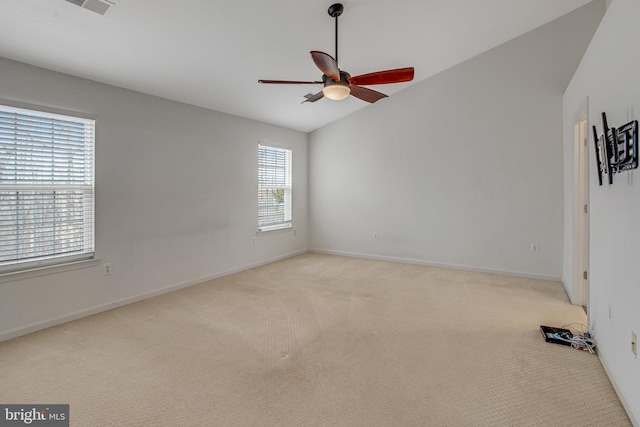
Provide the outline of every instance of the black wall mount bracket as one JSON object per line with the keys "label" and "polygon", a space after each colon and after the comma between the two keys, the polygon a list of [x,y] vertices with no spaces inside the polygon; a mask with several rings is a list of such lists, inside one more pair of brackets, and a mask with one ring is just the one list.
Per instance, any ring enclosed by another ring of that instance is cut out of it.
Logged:
{"label": "black wall mount bracket", "polygon": [[603,129],[603,134],[598,137],[596,126],[593,126],[593,130],[599,185],[602,185],[604,177],[608,179],[609,184],[613,184],[613,175],[621,172],[638,168],[638,121],[634,120],[618,128],[609,128],[605,112],[602,113]]}

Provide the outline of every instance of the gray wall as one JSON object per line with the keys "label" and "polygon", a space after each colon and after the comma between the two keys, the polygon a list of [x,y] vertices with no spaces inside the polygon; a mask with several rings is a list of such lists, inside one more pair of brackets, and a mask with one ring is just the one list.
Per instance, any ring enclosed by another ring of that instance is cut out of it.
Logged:
{"label": "gray wall", "polygon": [[[88,114],[96,119],[96,254],[100,261],[81,268],[49,274],[30,274],[0,278],[0,340],[139,299],[176,287],[187,285],[308,250],[307,217],[307,134],[174,102],[49,71],[0,58],[0,100],[19,106],[40,106]],[[294,211],[294,231],[258,235],[255,245],[250,244],[257,228],[257,146],[260,142],[293,149]],[[112,262],[113,275],[103,277],[101,265],[105,262]]]}
{"label": "gray wall", "polygon": [[[631,353],[631,330],[640,334],[640,272],[637,267],[640,256],[640,183],[640,172],[636,170],[615,175],[613,185],[598,186],[591,126],[596,125],[598,133],[602,134],[601,113],[606,111],[609,125],[617,127],[631,120],[640,120],[640,85],[638,81],[640,58],[638,54],[640,28],[637,21],[640,16],[640,3],[636,0],[613,0],[564,96],[564,129],[566,206],[571,209],[573,198],[573,117],[588,96],[589,112],[588,117],[589,123],[590,269],[589,320],[598,342],[599,356],[629,413],[635,418],[635,425],[640,425],[640,360]],[[565,281],[571,289],[572,257],[565,257]],[[567,208],[565,226],[567,232],[573,229],[573,211]],[[570,255],[572,241],[570,234],[565,240]],[[617,58],[616,66],[611,66],[611,58]]]}
{"label": "gray wall", "polygon": [[[558,279],[562,276],[563,237],[562,138],[562,95],[582,56],[604,11],[604,2],[596,2],[411,87],[342,120],[313,132],[310,137],[310,212],[311,248],[316,251],[457,267],[545,278]],[[530,252],[532,242],[539,245],[539,253]]]}

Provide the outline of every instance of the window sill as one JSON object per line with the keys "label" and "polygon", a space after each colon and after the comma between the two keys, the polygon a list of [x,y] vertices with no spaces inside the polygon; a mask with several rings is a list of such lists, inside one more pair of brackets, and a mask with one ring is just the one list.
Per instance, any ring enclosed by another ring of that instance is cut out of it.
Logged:
{"label": "window sill", "polygon": [[291,223],[287,223],[285,224],[281,224],[269,226],[259,227],[257,233],[259,234],[263,234],[278,231],[289,231],[293,230],[293,227]]}
{"label": "window sill", "polygon": [[48,275],[86,268],[93,267],[99,264],[100,260],[93,258],[95,259],[90,259],[47,266],[33,268],[25,270],[1,273],[0,274],[0,283],[4,283],[21,280],[29,279]]}

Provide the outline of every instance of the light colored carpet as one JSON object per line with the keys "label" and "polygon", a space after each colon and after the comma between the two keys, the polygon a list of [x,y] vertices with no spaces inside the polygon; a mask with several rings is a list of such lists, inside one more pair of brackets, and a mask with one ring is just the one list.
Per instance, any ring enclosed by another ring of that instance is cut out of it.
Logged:
{"label": "light colored carpet", "polygon": [[555,326],[587,321],[581,307],[570,305],[560,283],[316,254],[305,254],[15,339],[0,344],[0,403],[70,403],[71,426],[587,426],[627,426],[631,425],[596,355],[544,342],[538,330],[540,324]]}

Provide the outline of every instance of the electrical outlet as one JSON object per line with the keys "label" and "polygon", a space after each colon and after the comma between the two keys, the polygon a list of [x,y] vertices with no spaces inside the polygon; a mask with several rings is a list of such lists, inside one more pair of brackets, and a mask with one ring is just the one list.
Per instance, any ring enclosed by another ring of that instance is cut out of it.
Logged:
{"label": "electrical outlet", "polygon": [[609,304],[608,309],[608,315],[609,319],[612,319],[612,309],[611,304]]}
{"label": "electrical outlet", "polygon": [[103,275],[111,275],[112,273],[112,264],[110,263],[104,263],[103,266]]}
{"label": "electrical outlet", "polygon": [[631,350],[635,357],[636,359],[637,357],[637,335],[635,331],[632,331],[631,334]]}
{"label": "electrical outlet", "polygon": [[378,233],[377,232],[373,232],[373,238],[375,241],[378,237]]}
{"label": "electrical outlet", "polygon": [[255,245],[256,239],[254,235],[252,238],[251,236],[251,245]]}
{"label": "electrical outlet", "polygon": [[536,243],[531,243],[530,247],[530,251],[533,253],[539,253],[539,245]]}

